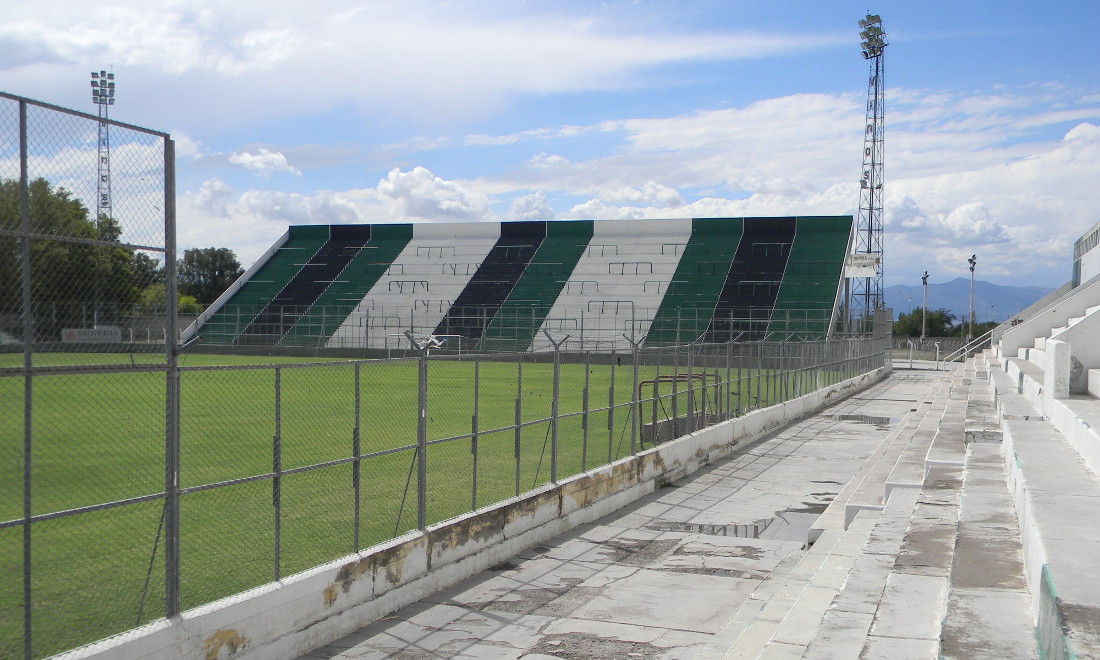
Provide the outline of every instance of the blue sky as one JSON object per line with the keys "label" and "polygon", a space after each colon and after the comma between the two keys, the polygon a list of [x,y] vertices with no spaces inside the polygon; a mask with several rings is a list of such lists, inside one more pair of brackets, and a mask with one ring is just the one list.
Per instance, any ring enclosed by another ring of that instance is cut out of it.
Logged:
{"label": "blue sky", "polygon": [[882,2],[876,6],[844,1],[431,2],[141,0],[137,1],[9,0],[0,32],[0,90],[89,111],[87,72],[111,67],[119,80],[113,118],[170,132],[176,140],[180,247],[228,246],[247,267],[291,224],[309,223],[850,214],[857,208],[868,64],[860,57],[857,21],[869,10],[882,16],[891,44],[887,49],[885,284],[916,284],[926,268],[936,283],[967,274],[966,256],[979,254],[978,278],[998,283],[1055,286],[1069,279],[1072,241],[1098,220],[1100,168],[1100,10],[1090,2]]}

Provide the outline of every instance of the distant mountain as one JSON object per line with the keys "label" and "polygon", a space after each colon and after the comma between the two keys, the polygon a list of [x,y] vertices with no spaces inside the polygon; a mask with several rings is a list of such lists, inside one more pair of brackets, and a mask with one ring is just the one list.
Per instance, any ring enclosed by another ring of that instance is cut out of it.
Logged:
{"label": "distant mountain", "polygon": [[[1054,289],[1046,287],[1028,286],[1021,287],[998,285],[976,279],[974,283],[974,312],[977,322],[1002,321],[1027,307]],[[929,283],[927,305],[929,309],[945,308],[962,320],[969,315],[970,279],[961,277],[944,283]],[[920,309],[923,294],[922,285],[917,286],[897,285],[887,287],[884,292],[887,307],[892,307],[895,319],[902,313],[906,313],[913,309]]]}

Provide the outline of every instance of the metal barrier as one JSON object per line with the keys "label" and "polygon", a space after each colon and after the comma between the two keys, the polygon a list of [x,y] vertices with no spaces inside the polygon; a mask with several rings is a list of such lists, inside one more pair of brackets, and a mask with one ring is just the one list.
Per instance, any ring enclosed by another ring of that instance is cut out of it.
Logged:
{"label": "metal barrier", "polygon": [[[176,262],[174,230],[174,147],[168,135],[0,92],[0,326],[0,657],[42,657],[179,611],[179,522],[175,479],[178,474]],[[158,551],[148,551],[155,537]]]}
{"label": "metal barrier", "polygon": [[[889,349],[885,338],[853,338],[799,342],[691,343],[644,349],[628,335],[626,352],[592,352],[578,338],[551,333],[549,352],[448,355],[417,339],[416,357],[389,361],[310,361],[269,357],[265,365],[234,355],[180,354],[176,309],[173,143],[166,134],[109,121],[112,191],[106,206],[99,195],[100,118],[0,93],[0,184],[0,423],[0,657],[42,658],[113,635],[134,635],[135,628],[285,577],[402,534],[601,465],[761,406],[772,405],[885,365]],[[164,264],[160,342],[151,324],[145,341],[122,333],[139,290],[154,285],[140,276]],[[669,385],[641,394],[645,381]]]}
{"label": "metal barrier", "polygon": [[[32,528],[39,544],[88,558],[85,572],[32,555],[24,567],[44,602],[34,607],[33,656],[43,656],[259,586],[387,540],[593,468],[758,408],[776,404],[883,366],[888,349],[885,338],[793,343],[694,344],[619,354],[568,352],[569,336],[558,335],[553,350],[538,353],[443,355],[419,339],[416,358],[382,361],[292,362],[244,366],[231,356],[187,355],[178,373],[178,427],[165,429],[149,401],[120,402],[118,393],[101,402],[95,416],[86,415],[80,440],[59,430],[34,434],[33,441],[75,457],[95,448],[74,463],[96,470],[76,509],[49,509],[67,487],[63,474],[37,474],[43,509],[30,519],[0,521],[0,534]],[[160,370],[96,369],[98,378],[154,383]],[[4,654],[17,649],[23,632],[6,617],[0,631]],[[88,623],[75,627],[59,613],[77,610]],[[159,487],[155,474],[169,472],[175,492]],[[178,583],[178,610],[165,596]],[[50,375],[62,379],[78,372],[68,368]],[[138,441],[106,451],[127,436]],[[164,448],[160,431],[173,440]]]}

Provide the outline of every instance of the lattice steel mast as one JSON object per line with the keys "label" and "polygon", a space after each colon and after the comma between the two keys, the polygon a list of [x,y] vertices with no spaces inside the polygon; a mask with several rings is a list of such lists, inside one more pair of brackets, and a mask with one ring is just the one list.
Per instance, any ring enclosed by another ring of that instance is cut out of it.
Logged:
{"label": "lattice steel mast", "polygon": [[884,111],[884,49],[889,44],[879,15],[868,14],[864,19],[859,21],[862,55],[869,63],[868,93],[867,97],[864,152],[857,231],[852,262],[860,276],[850,278],[851,294],[849,316],[862,331],[870,323],[875,311],[884,307],[882,282],[883,272],[883,228],[882,219]]}
{"label": "lattice steel mast", "polygon": [[111,218],[111,188],[109,123],[105,120],[109,118],[108,108],[114,104],[115,89],[114,74],[103,71],[91,73],[92,101],[97,105],[99,121],[98,130],[98,163],[96,223],[98,228],[99,218],[104,215]]}

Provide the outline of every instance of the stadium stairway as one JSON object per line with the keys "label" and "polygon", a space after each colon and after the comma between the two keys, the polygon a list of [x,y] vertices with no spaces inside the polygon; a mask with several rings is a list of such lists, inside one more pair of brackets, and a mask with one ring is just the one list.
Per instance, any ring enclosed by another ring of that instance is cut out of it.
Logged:
{"label": "stadium stairway", "polygon": [[1038,658],[1033,626],[1032,601],[1024,571],[1024,551],[1008,485],[1009,475],[1001,454],[1000,435],[984,357],[961,366],[930,387],[925,398],[899,424],[811,529],[812,547],[787,574],[775,573],[740,608],[702,658]]}
{"label": "stadium stairway", "polygon": [[1100,592],[1100,368],[1100,279],[1080,286],[1004,334],[1001,341],[985,358],[989,362],[997,412],[1002,421],[1006,464],[1023,539],[1028,584],[1036,606],[1036,632],[1043,658],[1100,657],[1100,608],[1095,595]]}

